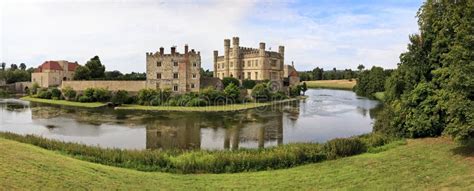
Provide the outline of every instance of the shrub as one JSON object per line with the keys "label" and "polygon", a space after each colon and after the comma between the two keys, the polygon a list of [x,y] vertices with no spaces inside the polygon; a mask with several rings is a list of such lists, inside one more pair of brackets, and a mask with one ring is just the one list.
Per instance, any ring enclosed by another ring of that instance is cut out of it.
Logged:
{"label": "shrub", "polygon": [[227,100],[233,103],[236,103],[238,100],[240,96],[240,89],[234,83],[230,83],[229,85],[225,87],[224,92],[224,94]]}
{"label": "shrub", "polygon": [[200,97],[206,100],[207,100],[210,105],[219,105],[221,101],[221,99],[223,103],[225,100],[225,96],[222,91],[219,91],[212,87],[210,87],[203,89],[200,93]]}
{"label": "shrub", "polygon": [[123,90],[119,90],[116,92],[115,93],[111,99],[111,102],[116,105],[120,105],[126,103],[128,98],[129,98],[128,93],[127,91]]}
{"label": "shrub", "polygon": [[251,96],[255,99],[259,101],[267,101],[271,98],[271,94],[269,89],[267,88],[266,84],[262,83],[258,84],[252,89],[252,91]]}
{"label": "shrub", "polygon": [[366,152],[367,148],[367,146],[358,138],[338,138],[328,141],[324,146],[324,150],[326,153],[328,158],[330,159],[334,159],[342,157],[350,156]]}
{"label": "shrub", "polygon": [[246,79],[244,81],[243,79],[242,86],[246,89],[252,89],[256,84],[256,82],[254,80]]}
{"label": "shrub", "polygon": [[137,103],[138,98],[136,97],[138,96],[129,96],[124,103],[125,104],[133,104]]}
{"label": "shrub", "polygon": [[88,96],[84,95],[80,96],[79,95],[78,101],[81,102],[93,102],[92,98]]}
{"label": "shrub", "polygon": [[301,92],[302,86],[298,85],[294,86],[291,86],[289,90],[290,96],[293,97],[300,96],[301,94]]}
{"label": "shrub", "polygon": [[158,92],[156,90],[152,89],[141,89],[138,93],[137,99],[138,103],[138,104],[143,105],[152,105],[151,102],[158,94]]}
{"label": "shrub", "polygon": [[55,98],[59,99],[61,96],[61,91],[59,89],[55,88],[53,88],[52,90],[51,88],[51,93],[53,98]]}
{"label": "shrub", "polygon": [[189,99],[189,103],[188,101],[186,105],[188,107],[195,107],[204,106],[208,105],[207,101],[205,99],[199,98],[194,98],[190,100]]}
{"label": "shrub", "polygon": [[106,102],[110,101],[111,97],[111,92],[106,89],[102,88],[96,88],[98,89],[94,89],[93,97],[95,101],[102,102]]}
{"label": "shrub", "polygon": [[283,100],[288,98],[284,92],[280,91],[277,92],[272,94],[271,95],[272,100]]}
{"label": "shrub", "polygon": [[94,90],[95,92],[94,88],[86,88],[83,93],[83,96],[85,96],[89,98],[89,100],[92,100],[89,102],[95,101],[93,100],[94,98]]}
{"label": "shrub", "polygon": [[238,79],[231,77],[224,77],[222,80],[222,81],[224,88],[231,84],[232,83],[237,86],[240,86],[240,83]]}
{"label": "shrub", "polygon": [[71,88],[71,87],[68,86],[62,89],[63,96],[67,99],[65,100],[74,100],[76,96],[76,91]]}
{"label": "shrub", "polygon": [[40,88],[39,84],[36,82],[35,81],[32,85],[32,87],[30,93],[33,94],[33,95],[38,93],[38,89]]}
{"label": "shrub", "polygon": [[39,90],[37,95],[36,97],[43,99],[51,99],[52,95],[52,93],[51,92],[44,88],[43,88]]}

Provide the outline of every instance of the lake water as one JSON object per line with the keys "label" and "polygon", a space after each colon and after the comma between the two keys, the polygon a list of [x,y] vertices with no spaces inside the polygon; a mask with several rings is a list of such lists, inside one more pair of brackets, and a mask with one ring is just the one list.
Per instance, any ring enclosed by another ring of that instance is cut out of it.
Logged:
{"label": "lake water", "polygon": [[6,131],[21,134],[34,134],[53,139],[98,146],[128,149],[167,149],[171,148],[190,149],[219,149],[258,148],[267,147],[296,142],[322,142],[339,137],[347,137],[371,132],[375,114],[381,107],[378,101],[371,100],[357,96],[352,91],[320,89],[310,89],[306,93],[309,97],[305,100],[280,106],[269,107],[236,112],[201,113],[195,112],[155,112],[117,111],[110,108],[94,109],[87,109],[31,103],[15,99],[0,99],[0,131]]}

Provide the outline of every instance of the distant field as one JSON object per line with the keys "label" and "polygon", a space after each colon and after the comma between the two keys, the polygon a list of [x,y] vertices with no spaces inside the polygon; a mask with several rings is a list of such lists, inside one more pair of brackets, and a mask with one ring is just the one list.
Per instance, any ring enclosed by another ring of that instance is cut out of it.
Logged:
{"label": "distant field", "polygon": [[33,98],[28,96],[26,97],[19,98],[22,100],[34,102],[50,104],[59,105],[69,106],[78,107],[94,108],[99,107],[105,106],[106,104],[98,102],[86,103],[77,102],[62,100],[55,100],[47,99]]}
{"label": "distant field", "polygon": [[436,138],[409,140],[407,145],[398,146],[378,153],[368,153],[355,156],[282,170],[228,174],[192,174],[186,175],[151,172],[144,172],[107,166],[86,162],[33,146],[0,138],[0,190],[128,190],[230,190],[326,190],[330,189],[359,190],[474,190],[474,155],[473,148],[463,148],[445,138]]}
{"label": "distant field", "polygon": [[306,82],[308,88],[322,88],[337,89],[341,89],[352,90],[352,89],[356,84],[356,80],[348,81],[350,80],[319,80],[315,81],[305,81],[305,84]]}

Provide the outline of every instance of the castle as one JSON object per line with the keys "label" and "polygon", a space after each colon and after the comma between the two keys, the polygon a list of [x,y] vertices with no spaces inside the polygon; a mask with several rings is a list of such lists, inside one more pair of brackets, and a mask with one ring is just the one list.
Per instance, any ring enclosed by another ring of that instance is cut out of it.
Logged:
{"label": "castle", "polygon": [[[284,65],[284,53],[285,49],[284,46],[279,46],[278,52],[270,51],[265,50],[265,43],[261,42],[258,49],[246,47],[241,47],[239,43],[239,37],[232,37],[232,48],[230,45],[230,39],[224,39],[224,55],[219,57],[217,49],[214,52],[214,77],[221,79],[228,77],[232,77],[241,80],[247,79],[254,80],[268,80],[280,82],[288,81],[289,73],[285,74],[285,67],[288,71],[288,66]],[[295,68],[291,66],[290,70]]]}
{"label": "castle", "polygon": [[62,60],[57,61],[46,61],[35,70],[31,75],[31,79],[33,83],[36,82],[40,87],[44,87],[57,86],[61,85],[62,81],[72,80],[76,69],[80,65],[76,62],[70,62]]}
{"label": "castle", "polygon": [[171,54],[164,54],[164,49],[162,46],[159,52],[153,53],[146,53],[146,68],[147,86],[148,88],[165,89],[170,89],[175,92],[179,93],[190,92],[197,92],[200,88],[200,75],[201,61],[200,52],[196,52],[193,48],[190,52],[188,49],[188,45],[185,45],[183,54],[176,51],[176,47],[171,47]]}

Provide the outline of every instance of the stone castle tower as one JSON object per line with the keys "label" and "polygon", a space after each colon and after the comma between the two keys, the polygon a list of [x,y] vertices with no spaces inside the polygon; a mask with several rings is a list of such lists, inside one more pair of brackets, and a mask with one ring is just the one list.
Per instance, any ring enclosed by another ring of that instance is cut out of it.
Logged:
{"label": "stone castle tower", "polygon": [[270,51],[265,51],[265,43],[261,42],[258,49],[239,46],[239,37],[232,37],[232,48],[230,44],[230,39],[224,39],[224,55],[219,57],[217,49],[214,52],[214,77],[222,79],[225,77],[233,77],[242,80],[246,79],[257,80],[269,80],[280,81],[285,78],[283,70],[284,68],[284,46],[279,46],[278,52]]}
{"label": "stone castle tower", "polygon": [[178,93],[191,92],[189,91],[196,92],[200,90],[200,75],[201,61],[200,52],[196,52],[193,48],[190,52],[188,49],[188,45],[184,45],[184,53],[180,53],[176,51],[176,47],[171,47],[171,54],[165,54],[162,46],[158,52],[152,53],[146,53],[146,68],[147,86],[148,88],[165,89],[170,89],[174,92]]}

